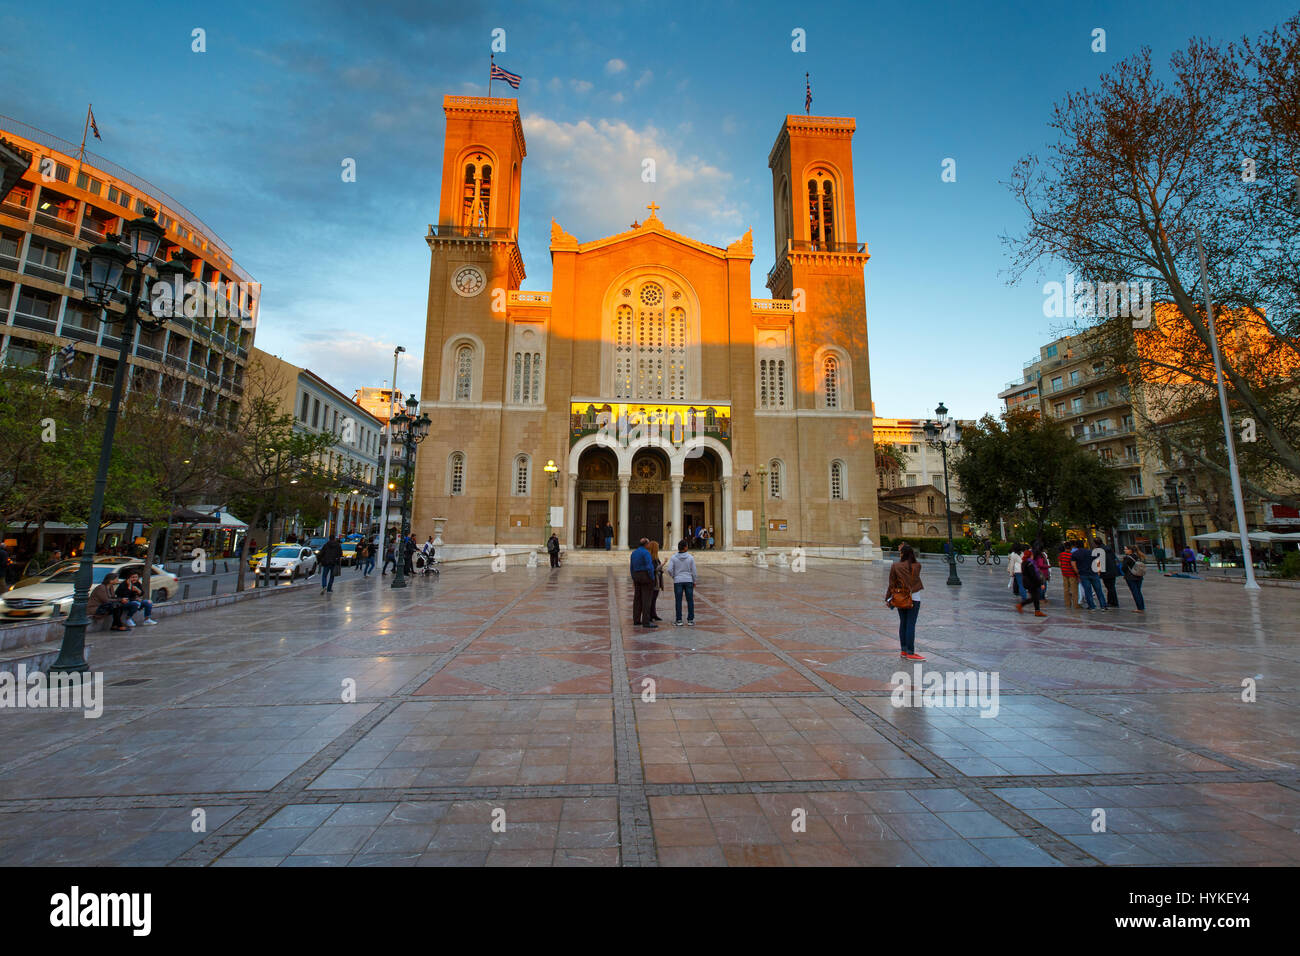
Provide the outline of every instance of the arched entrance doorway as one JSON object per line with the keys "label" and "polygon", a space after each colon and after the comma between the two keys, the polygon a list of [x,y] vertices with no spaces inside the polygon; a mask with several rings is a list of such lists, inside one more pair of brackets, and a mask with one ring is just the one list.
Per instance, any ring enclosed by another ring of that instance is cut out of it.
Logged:
{"label": "arched entrance doorway", "polygon": [[642,537],[664,543],[668,538],[671,521],[671,463],[663,451],[653,448],[644,448],[637,451],[632,458],[628,500],[628,545],[634,548]]}
{"label": "arched entrance doorway", "polygon": [[726,519],[723,503],[723,465],[716,452],[709,448],[702,448],[695,457],[686,457],[682,464],[681,503],[682,527],[677,533],[677,540],[687,533],[691,535],[690,547],[698,547],[694,531],[699,528],[712,529],[715,549],[724,548],[725,534],[724,523]]}
{"label": "arched entrance doorway", "polygon": [[619,499],[618,460],[613,450],[599,446],[586,449],[579,459],[576,488],[576,518],[578,534],[574,543],[577,547],[603,549],[606,545],[606,525],[613,533],[608,536],[611,546],[617,541],[618,530],[615,524],[618,517]]}

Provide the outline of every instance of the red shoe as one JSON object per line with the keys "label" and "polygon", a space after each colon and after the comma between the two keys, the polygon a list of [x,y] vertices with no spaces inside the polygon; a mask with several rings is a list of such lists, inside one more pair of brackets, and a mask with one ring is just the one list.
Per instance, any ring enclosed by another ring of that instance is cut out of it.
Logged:
{"label": "red shoe", "polygon": [[1047,615],[1043,612],[1040,610],[1035,612],[1035,616],[1042,617],[1046,617]]}
{"label": "red shoe", "polygon": [[911,653],[909,654],[903,654],[902,656],[910,660],[919,661],[923,661],[927,659],[923,656],[915,653]]}
{"label": "red shoe", "polygon": [[1016,608],[1019,613],[1023,613],[1024,609],[1024,605],[1020,603],[1016,604]]}

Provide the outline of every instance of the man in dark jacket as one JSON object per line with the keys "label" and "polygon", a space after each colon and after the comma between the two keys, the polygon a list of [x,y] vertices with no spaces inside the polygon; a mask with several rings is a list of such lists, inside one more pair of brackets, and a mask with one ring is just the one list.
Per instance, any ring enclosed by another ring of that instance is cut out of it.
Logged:
{"label": "man in dark jacket", "polygon": [[1104,559],[1100,576],[1105,588],[1107,603],[1109,607],[1115,608],[1119,606],[1115,582],[1120,572],[1119,561],[1112,544],[1105,544],[1104,549]]}
{"label": "man in dark jacket", "polygon": [[413,558],[417,548],[413,535],[406,535],[402,543],[403,566],[405,575],[414,575]]}
{"label": "man in dark jacket", "polygon": [[557,535],[552,533],[547,543],[547,549],[550,560],[550,568],[559,568],[560,543]]}
{"label": "man in dark jacket", "polygon": [[332,536],[321,548],[317,556],[321,571],[321,587],[322,593],[328,591],[332,594],[332,586],[342,559],[342,549],[337,537]]}
{"label": "man in dark jacket", "polygon": [[641,538],[638,547],[631,553],[630,568],[635,590],[633,610],[634,626],[642,626],[648,628],[658,628],[650,618],[655,586],[654,561],[648,549],[648,539]]}

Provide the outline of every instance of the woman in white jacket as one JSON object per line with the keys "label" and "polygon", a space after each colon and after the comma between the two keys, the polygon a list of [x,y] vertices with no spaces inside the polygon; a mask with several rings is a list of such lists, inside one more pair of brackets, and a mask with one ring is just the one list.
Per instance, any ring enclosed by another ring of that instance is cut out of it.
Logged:
{"label": "woman in white jacket", "polygon": [[679,542],[677,553],[672,556],[664,568],[672,578],[674,586],[675,610],[675,626],[683,626],[682,613],[682,600],[685,595],[688,611],[687,626],[694,626],[694,607],[693,592],[697,577],[696,561],[688,551],[688,542],[684,539]]}
{"label": "woman in white jacket", "polygon": [[1027,593],[1023,581],[1023,553],[1025,549],[1018,544],[1013,546],[1009,555],[1008,566],[1014,589],[1021,600],[1027,599]]}

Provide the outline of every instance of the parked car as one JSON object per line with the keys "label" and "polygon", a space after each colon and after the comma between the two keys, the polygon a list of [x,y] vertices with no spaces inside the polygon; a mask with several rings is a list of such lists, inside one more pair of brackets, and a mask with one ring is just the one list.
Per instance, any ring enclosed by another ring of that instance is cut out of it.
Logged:
{"label": "parked car", "polygon": [[[274,548],[266,564],[272,577],[276,577],[292,580],[298,577],[310,577],[316,568],[317,561],[314,550],[305,546],[285,543]],[[267,572],[260,564],[255,573],[259,576]]]}
{"label": "parked car", "polygon": [[[266,549],[261,547],[257,552],[250,556],[248,562],[250,570],[256,570],[257,566],[266,559]],[[274,545],[275,548],[288,547],[298,547],[294,544],[289,542],[279,542]]]}
{"label": "parked car", "polygon": [[[68,615],[73,602],[77,566],[64,568],[36,583],[8,591],[0,601],[0,619],[9,621]],[[132,572],[143,574],[145,564],[137,559],[114,556],[103,556],[95,559],[92,571],[94,584],[100,584],[109,573],[114,573],[123,580]],[[154,564],[151,574],[152,600],[156,603],[166,602],[178,593],[178,577]]]}
{"label": "parked car", "polygon": [[8,590],[12,590],[41,582],[68,568],[76,568],[80,563],[80,559],[70,559],[56,563],[18,580],[8,587]]}
{"label": "parked car", "polygon": [[358,540],[346,540],[341,543],[342,554],[341,563],[346,566],[355,565],[357,558],[357,549],[359,542]]}

